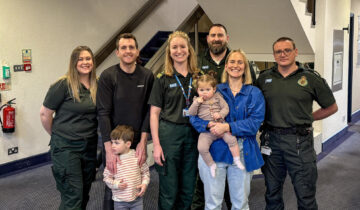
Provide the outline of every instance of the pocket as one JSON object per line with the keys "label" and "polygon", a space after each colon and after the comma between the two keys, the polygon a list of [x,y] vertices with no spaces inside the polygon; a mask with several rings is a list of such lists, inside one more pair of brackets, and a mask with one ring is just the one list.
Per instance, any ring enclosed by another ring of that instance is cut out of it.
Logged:
{"label": "pocket", "polygon": [[68,185],[66,181],[66,169],[61,167],[59,167],[52,165],[54,166],[51,166],[52,171],[54,178],[56,182],[56,186],[58,190],[62,193],[66,191],[67,188],[68,190]]}
{"label": "pocket", "polygon": [[301,159],[304,163],[315,162],[316,160],[316,153],[314,147],[314,142],[311,132],[311,135],[297,137],[300,138],[300,149],[299,154]]}
{"label": "pocket", "polygon": [[163,166],[161,166],[155,163],[155,168],[159,175],[165,176],[167,175],[167,171],[166,168],[167,170],[166,163],[165,161],[163,164]]}

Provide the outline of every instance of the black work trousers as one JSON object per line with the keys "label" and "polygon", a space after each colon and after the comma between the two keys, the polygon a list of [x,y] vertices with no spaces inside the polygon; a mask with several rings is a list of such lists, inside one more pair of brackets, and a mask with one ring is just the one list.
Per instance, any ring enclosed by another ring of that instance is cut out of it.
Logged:
{"label": "black work trousers", "polygon": [[198,156],[197,145],[197,138],[198,136],[195,130],[189,125],[179,125],[164,121],[160,121],[159,128],[159,137],[161,146],[165,157],[165,161],[162,166],[155,164],[155,167],[159,175],[159,191],[158,210],[172,210],[174,209],[189,210],[191,206],[196,182],[197,160]]}
{"label": "black work trousers", "polygon": [[53,162],[52,171],[56,182],[56,186],[61,195],[61,203],[59,209],[62,210],[78,210],[82,209],[85,210],[89,199],[89,194],[92,182],[94,181],[96,174],[96,166],[97,136],[80,140],[71,140],[52,134],[50,143],[52,164]]}
{"label": "black work trousers", "polygon": [[315,197],[317,176],[316,155],[314,148],[313,132],[309,132],[307,135],[291,134],[281,134],[271,131],[265,131],[261,136],[261,145],[268,145],[272,150],[271,155],[263,155],[265,164],[262,168],[262,172],[265,177],[266,192],[265,196],[266,202],[266,210],[284,209],[283,195],[283,186],[287,173],[289,173],[297,198],[298,209],[316,209],[318,208]]}

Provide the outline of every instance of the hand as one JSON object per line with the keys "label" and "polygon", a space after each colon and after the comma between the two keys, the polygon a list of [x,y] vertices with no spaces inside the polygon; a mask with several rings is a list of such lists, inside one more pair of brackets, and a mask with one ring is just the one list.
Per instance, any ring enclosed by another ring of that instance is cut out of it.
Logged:
{"label": "hand", "polygon": [[197,99],[197,102],[201,104],[201,102],[202,104],[204,100],[202,96],[201,98],[200,95]]}
{"label": "hand", "polygon": [[123,179],[121,179],[119,185],[118,183],[118,187],[121,191],[122,190],[126,189],[127,185],[128,184],[124,182]]}
{"label": "hand", "polygon": [[163,166],[163,161],[165,161],[165,159],[162,148],[160,145],[155,145],[153,149],[154,149],[153,154],[154,160],[158,165]]}
{"label": "hand", "polygon": [[147,188],[147,185],[146,184],[143,184],[139,185],[135,188],[140,189],[140,192],[136,195],[141,197],[142,196],[143,196]]}
{"label": "hand", "polygon": [[230,130],[229,125],[228,123],[216,123],[214,127],[213,125],[210,129],[210,132],[214,135],[219,136],[217,137],[222,137],[224,133],[229,131]]}
{"label": "hand", "polygon": [[214,127],[217,123],[213,121],[210,121],[207,126],[209,128],[210,128]]}
{"label": "hand", "polygon": [[216,113],[213,113],[213,116],[214,120],[218,120],[222,118],[220,114],[218,112],[214,112]]}
{"label": "hand", "polygon": [[118,156],[114,154],[113,153],[111,149],[109,150],[111,151],[106,150],[106,166],[111,173],[115,174],[116,172],[116,164],[117,162],[121,163],[120,162],[119,156]]}
{"label": "hand", "polygon": [[136,151],[136,156],[138,159],[138,165],[141,166],[144,164],[147,158],[147,146],[145,141],[141,141],[137,144]]}

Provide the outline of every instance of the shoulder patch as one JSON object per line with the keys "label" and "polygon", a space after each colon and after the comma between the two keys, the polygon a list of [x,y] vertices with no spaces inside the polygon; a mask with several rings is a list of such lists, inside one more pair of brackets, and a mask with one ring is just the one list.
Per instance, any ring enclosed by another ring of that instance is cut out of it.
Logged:
{"label": "shoulder patch", "polygon": [[164,75],[164,72],[159,72],[161,73],[158,73],[156,77],[159,79],[160,78]]}

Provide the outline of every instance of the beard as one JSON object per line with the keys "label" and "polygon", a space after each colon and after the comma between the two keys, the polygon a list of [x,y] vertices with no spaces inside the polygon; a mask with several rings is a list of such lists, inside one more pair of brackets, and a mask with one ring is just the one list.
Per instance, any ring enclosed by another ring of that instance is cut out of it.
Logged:
{"label": "beard", "polygon": [[[209,50],[213,53],[213,54],[218,55],[224,52],[227,48],[227,42],[222,43],[221,41],[213,41],[212,43],[208,43]],[[216,44],[221,44],[219,45],[214,45]]]}

